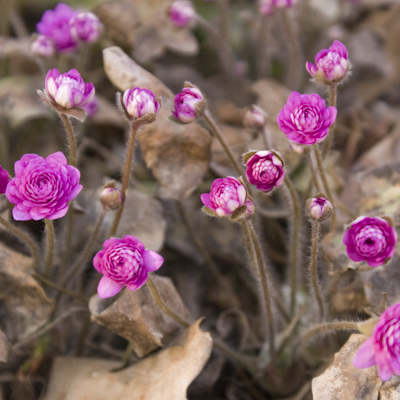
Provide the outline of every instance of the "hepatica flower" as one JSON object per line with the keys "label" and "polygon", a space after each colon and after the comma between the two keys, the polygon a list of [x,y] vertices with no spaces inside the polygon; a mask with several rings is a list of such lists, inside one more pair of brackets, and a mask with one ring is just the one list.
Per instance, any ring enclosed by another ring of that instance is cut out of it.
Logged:
{"label": "hepatica flower", "polygon": [[378,321],[373,330],[372,336],[367,339],[360,347],[353,360],[353,365],[358,368],[367,368],[377,364],[379,375],[382,381],[386,381],[390,379],[394,373],[400,376],[400,304],[394,304],[382,313]]}
{"label": "hepatica flower", "polygon": [[52,39],[46,36],[42,35],[38,35],[31,44],[31,50],[33,54],[43,57],[47,57],[46,58],[50,57],[54,54],[55,50],[55,45]]}
{"label": "hepatica flower", "polygon": [[306,205],[306,212],[313,220],[322,222],[328,220],[332,214],[333,207],[330,201],[324,197],[317,195],[318,196],[307,200]]}
{"label": "hepatica flower", "polygon": [[72,166],[68,165],[66,158],[60,151],[50,155],[45,159],[35,154],[25,154],[20,160],[15,163],[15,176],[8,185],[6,191],[6,197],[15,206],[12,211],[13,217],[16,221],[39,220],[46,218],[52,220],[63,217],[68,212],[68,202],[75,198],[82,188],[79,183],[80,177],[80,173],[78,169]]}
{"label": "hepatica flower", "polygon": [[10,181],[10,179],[8,171],[7,171],[0,166],[0,194],[4,194],[6,191],[7,186]]}
{"label": "hepatica flower", "polygon": [[74,17],[75,13],[69,6],[63,3],[59,3],[55,8],[54,11],[50,10],[45,11],[40,22],[36,26],[39,33],[52,39],[56,46],[57,51],[62,52],[71,52],[76,48],[77,44],[76,40],[73,39],[70,28],[70,20]]}
{"label": "hepatica flower", "polygon": [[337,112],[336,108],[332,106],[326,107],[325,101],[317,94],[301,94],[294,91],[290,95],[286,104],[277,117],[277,122],[282,132],[286,134],[289,140],[301,145],[311,145],[315,143],[319,143],[325,139],[328,133],[330,127],[334,122],[336,118]]}
{"label": "hepatica flower", "polygon": [[171,112],[173,116],[178,120],[183,123],[188,123],[192,122],[198,118],[204,110],[205,106],[205,101],[203,96],[200,90],[196,87],[185,87],[182,91],[175,96],[174,103],[174,108]]}
{"label": "hepatica flower", "polygon": [[370,267],[378,267],[388,262],[394,254],[397,240],[397,235],[395,230],[387,220],[379,217],[373,217],[361,216],[354,221],[348,226],[343,238],[343,242],[347,247],[347,253],[350,259],[354,261],[366,261]]}
{"label": "hepatica flower", "polygon": [[191,25],[195,18],[196,14],[194,7],[190,1],[183,0],[179,0],[173,2],[170,7],[168,15],[171,22],[177,27],[182,28],[186,26]]}
{"label": "hepatica flower", "polygon": [[337,83],[344,79],[350,68],[350,63],[348,59],[348,53],[346,47],[339,41],[335,40],[333,44],[328,49],[324,49],[317,53],[315,60],[315,65],[307,61],[306,63],[306,67],[311,76],[317,80],[326,84]]}
{"label": "hepatica flower", "polygon": [[98,286],[98,294],[100,298],[106,298],[114,296],[125,286],[129,290],[133,291],[138,289],[145,284],[149,273],[160,268],[164,260],[156,251],[146,250],[142,242],[133,236],[127,235],[121,239],[113,238],[106,240],[103,245],[103,249],[96,254],[93,260],[94,267],[99,273],[103,274]]}
{"label": "hepatica flower", "polygon": [[155,116],[161,108],[161,104],[159,99],[157,99],[152,91],[147,89],[143,89],[136,87],[125,91],[122,97],[122,107],[125,115],[130,121],[134,121],[146,117],[151,117],[155,118]]}
{"label": "hepatica flower", "polygon": [[85,42],[92,43],[98,40],[101,35],[103,26],[99,19],[98,19],[96,15],[90,12],[81,12],[74,16],[70,21],[70,28],[72,36],[76,41],[81,41]]}

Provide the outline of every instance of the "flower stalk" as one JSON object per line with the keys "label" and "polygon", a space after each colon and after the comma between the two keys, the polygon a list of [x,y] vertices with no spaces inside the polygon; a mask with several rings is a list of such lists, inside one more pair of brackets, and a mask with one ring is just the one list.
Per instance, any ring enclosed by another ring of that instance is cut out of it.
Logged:
{"label": "flower stalk", "polygon": [[75,136],[70,119],[67,115],[61,112],[58,113],[58,114],[65,127],[67,134],[68,141],[69,147],[69,164],[75,167],[76,167],[77,158],[76,157],[76,143]]}
{"label": "flower stalk", "polygon": [[[329,132],[325,141],[322,153],[322,156],[324,159],[330,149],[334,135],[336,124],[336,119],[329,128]],[[337,104],[337,83],[332,83],[329,87],[329,106],[332,106],[336,108]]]}
{"label": "flower stalk", "polygon": [[45,266],[44,273],[45,277],[49,277],[51,273],[51,269],[52,265],[54,248],[54,230],[53,221],[46,218],[43,220],[45,221],[46,241],[46,247]]}

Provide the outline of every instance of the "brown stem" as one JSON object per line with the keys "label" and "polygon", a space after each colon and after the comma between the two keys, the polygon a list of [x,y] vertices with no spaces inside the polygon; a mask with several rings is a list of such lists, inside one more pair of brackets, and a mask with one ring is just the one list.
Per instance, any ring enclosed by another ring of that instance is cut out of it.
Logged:
{"label": "brown stem", "polygon": [[301,220],[300,209],[300,204],[298,196],[296,190],[287,175],[285,175],[284,181],[287,188],[290,194],[293,209],[292,232],[291,242],[290,259],[290,277],[291,297],[291,301],[290,305],[291,315],[294,315],[296,304],[297,278],[298,250],[299,240],[299,236]]}
{"label": "brown stem", "polygon": [[[136,136],[137,130],[139,126],[135,123],[131,123],[131,125],[127,145],[125,163],[123,171],[122,183],[122,187],[121,189],[124,196],[126,199],[130,175],[131,171],[131,167]],[[109,233],[109,237],[114,236],[116,233],[124,207],[125,201],[124,201],[117,211],[114,217],[113,223]]]}
{"label": "brown stem", "polygon": [[218,0],[217,2],[219,10],[219,33],[221,37],[222,38],[226,41],[227,41],[229,36],[228,31],[228,27],[229,5],[229,0]]}
{"label": "brown stem", "polygon": [[76,144],[75,135],[69,118],[67,115],[60,112],[61,113],[58,113],[66,129],[69,146],[69,164],[72,166],[76,167]]}
{"label": "brown stem", "polygon": [[61,274],[64,274],[69,264],[71,252],[73,227],[74,213],[73,200],[68,203],[68,211],[66,215],[65,238],[64,250],[63,257],[61,265]]}
{"label": "brown stem", "polygon": [[[305,152],[308,162],[311,174],[312,179],[312,183],[314,184],[315,189],[318,193],[322,192],[315,167],[312,157],[311,149],[308,147],[306,147]],[[306,198],[309,198],[312,187],[311,187],[307,194]]]}
{"label": "brown stem", "polygon": [[256,73],[259,80],[265,76],[268,63],[267,54],[268,45],[269,39],[269,31],[268,16],[264,15],[259,15],[259,22],[257,31],[256,60]]}
{"label": "brown stem", "polygon": [[302,335],[300,339],[303,342],[308,340],[312,337],[318,334],[325,333],[334,330],[334,331],[343,330],[350,330],[359,331],[358,327],[356,322],[346,321],[337,321],[319,325],[314,327]]}
{"label": "brown stem", "polygon": [[[330,149],[334,135],[336,123],[336,119],[335,122],[330,126],[327,138],[326,137],[322,153],[322,157],[325,158],[326,155]],[[336,108],[337,104],[337,85],[336,83],[332,83],[329,87],[329,106],[332,106]]]}
{"label": "brown stem", "polygon": [[51,273],[52,263],[53,259],[54,245],[54,230],[53,221],[46,218],[43,220],[45,221],[46,235],[46,242],[47,240],[46,249],[44,276],[49,277]]}
{"label": "brown stem", "polygon": [[311,251],[311,255],[309,268],[310,268],[311,281],[314,294],[316,298],[318,304],[319,310],[319,317],[320,321],[324,321],[324,306],[318,280],[317,262],[318,254],[318,249],[319,235],[320,225],[318,221],[312,221],[312,230]]}

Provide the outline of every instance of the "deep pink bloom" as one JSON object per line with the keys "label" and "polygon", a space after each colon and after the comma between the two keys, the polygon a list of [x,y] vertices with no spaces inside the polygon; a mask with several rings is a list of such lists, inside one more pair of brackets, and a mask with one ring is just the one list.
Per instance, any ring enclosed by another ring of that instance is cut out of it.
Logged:
{"label": "deep pink bloom", "polygon": [[52,220],[63,217],[68,212],[68,202],[75,198],[82,189],[82,185],[79,184],[80,177],[80,173],[78,169],[72,166],[68,165],[66,158],[60,151],[50,155],[45,159],[35,154],[25,154],[21,159],[15,163],[15,176],[7,186],[6,195],[7,199],[15,205],[12,212],[14,219],[18,221],[35,220],[39,220],[46,218]]}
{"label": "deep pink bloom", "polygon": [[88,117],[92,118],[93,117],[97,114],[98,110],[98,105],[96,97],[93,97],[91,100],[84,104],[81,108],[87,113]]}
{"label": "deep pink bloom", "polygon": [[156,251],[146,250],[142,242],[133,236],[127,235],[121,239],[113,238],[106,240],[103,245],[104,249],[99,251],[95,256],[93,260],[94,268],[103,275],[99,283],[97,291],[100,298],[107,298],[116,295],[125,285],[128,290],[135,291],[145,284],[148,277],[148,273],[159,269],[163,263],[164,259]]}
{"label": "deep pink bloom", "polygon": [[55,8],[54,11],[50,10],[45,11],[40,22],[36,25],[38,32],[53,39],[56,46],[57,51],[62,52],[68,52],[72,51],[77,47],[77,43],[72,37],[70,29],[70,20],[74,17],[75,13],[69,6],[63,3],[59,3]]}
{"label": "deep pink bloom", "polygon": [[129,117],[137,119],[150,114],[156,114],[160,108],[160,104],[151,90],[146,89],[142,89],[135,87],[124,92],[122,99],[124,106]]}
{"label": "deep pink bloom", "polygon": [[326,78],[327,81],[334,82],[338,82],[344,78],[350,68],[350,64],[348,58],[348,53],[346,47],[339,41],[335,40],[333,44],[328,49],[324,49],[317,53],[315,60],[316,65],[306,61],[306,67],[311,76],[317,79],[322,79]]}
{"label": "deep pink bloom", "polygon": [[102,31],[102,24],[95,14],[88,12],[81,12],[73,17],[70,21],[70,26],[72,37],[77,41],[81,41],[91,43],[97,41],[101,35]]}
{"label": "deep pink bloom", "polygon": [[49,97],[58,105],[66,109],[81,107],[93,98],[95,93],[95,89],[92,83],[85,83],[77,70],[73,69],[66,73],[60,74],[56,68],[47,72],[45,83],[46,91]]}
{"label": "deep pink bloom", "polygon": [[7,171],[0,166],[0,194],[4,194],[6,191],[7,186],[10,181],[10,179],[8,171]]}
{"label": "deep pink bloom", "polygon": [[248,212],[252,213],[251,210],[254,210],[252,203],[246,203],[247,197],[247,192],[245,187],[236,177],[228,177],[226,178],[218,178],[213,182],[210,193],[205,193],[201,195],[201,200],[204,205],[215,212],[218,216],[223,217],[231,216],[235,210],[244,205],[246,205]]}
{"label": "deep pink bloom", "polygon": [[246,168],[246,176],[250,184],[256,185],[257,189],[264,192],[268,192],[281,185],[285,176],[282,160],[274,152],[266,151],[259,151],[246,161],[247,170]]}
{"label": "deep pink bloom", "polygon": [[46,36],[40,35],[39,34],[31,44],[31,50],[33,54],[47,58],[52,56],[54,54],[55,50],[55,45],[52,39]]}
{"label": "deep pink bloom", "polygon": [[328,219],[332,213],[333,207],[330,201],[323,197],[315,197],[307,201],[306,207],[309,214],[311,218],[317,221],[322,221]]}
{"label": "deep pink bloom", "polygon": [[181,28],[191,24],[193,22],[196,15],[195,9],[190,1],[178,0],[179,1],[174,1],[171,5],[169,9],[169,13],[168,14],[169,18],[174,25]]}
{"label": "deep pink bloom", "polygon": [[182,91],[175,96],[174,103],[174,108],[171,112],[173,116],[179,120],[184,123],[189,123],[197,119],[200,111],[204,108],[205,103],[204,98],[201,92],[198,88],[194,87],[185,87]]}
{"label": "deep pink bloom", "polygon": [[288,139],[299,144],[309,145],[323,141],[327,135],[330,127],[334,122],[336,118],[337,112],[336,108],[332,106],[326,107],[325,101],[317,94],[303,94],[293,91],[290,95],[286,104],[277,117],[277,122],[282,132],[286,134]]}
{"label": "deep pink bloom", "polygon": [[377,364],[379,375],[382,381],[386,381],[390,379],[394,373],[400,376],[400,304],[394,304],[383,312],[373,330],[372,336],[367,339],[360,347],[353,360],[353,365],[358,368],[367,368]]}
{"label": "deep pink bloom", "polygon": [[366,261],[370,267],[376,267],[384,264],[392,257],[395,251],[395,245],[397,241],[397,235],[395,230],[384,218],[361,216],[354,221],[348,226],[343,238],[343,242],[347,247],[347,253],[350,259],[354,261]]}

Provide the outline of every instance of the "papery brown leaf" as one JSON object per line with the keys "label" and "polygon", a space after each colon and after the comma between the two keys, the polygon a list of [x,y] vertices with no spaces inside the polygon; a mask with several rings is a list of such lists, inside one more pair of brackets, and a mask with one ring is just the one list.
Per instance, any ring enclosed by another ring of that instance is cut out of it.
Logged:
{"label": "papery brown leaf", "polygon": [[181,334],[175,344],[121,371],[113,373],[109,371],[121,365],[117,362],[91,359],[57,357],[53,364],[48,390],[44,400],[84,400],[88,399],[105,400],[186,400],[187,387],[200,372],[209,358],[212,347],[212,340],[210,334],[199,330],[200,319]]}
{"label": "papery brown leaf", "polygon": [[[101,300],[97,294],[92,297],[89,303],[89,307],[92,314],[92,319],[107,328],[128,340],[129,340],[135,352],[139,357],[143,357],[155,349],[164,345],[175,335],[181,330],[180,326],[164,313],[155,302],[150,292],[147,287],[143,287],[135,291],[124,290],[121,296],[110,305],[110,300]],[[189,314],[183,303],[172,282],[169,278],[163,277],[153,276],[153,279],[161,298],[169,308],[184,320],[189,319]]]}
{"label": "papery brown leaf", "polygon": [[164,104],[158,114],[155,122],[141,128],[138,133],[138,137],[143,155],[147,165],[161,184],[161,195],[176,199],[182,199],[191,193],[201,181],[208,167],[210,159],[210,147],[211,139],[208,133],[195,122],[183,126],[174,123],[167,118],[173,106],[173,93],[156,78],[133,61],[119,47],[111,47],[103,50],[105,70],[107,75],[114,85],[122,91],[138,86],[152,90],[156,96],[161,96]]}

